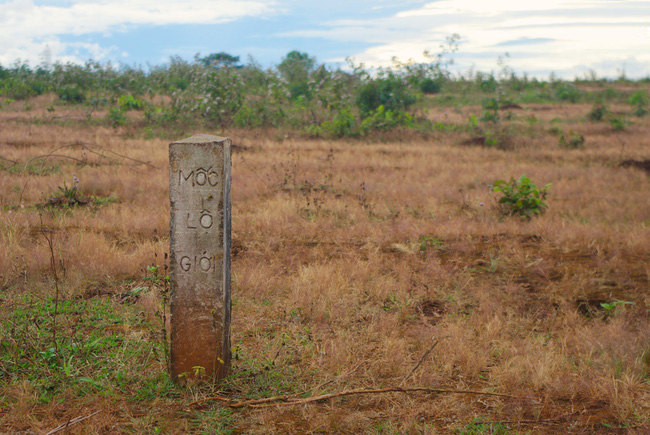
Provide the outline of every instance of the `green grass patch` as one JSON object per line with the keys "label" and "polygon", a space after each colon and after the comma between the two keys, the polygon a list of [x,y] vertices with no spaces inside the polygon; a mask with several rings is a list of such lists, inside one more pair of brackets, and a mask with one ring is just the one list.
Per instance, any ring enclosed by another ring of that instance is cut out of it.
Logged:
{"label": "green grass patch", "polygon": [[7,403],[17,399],[12,392],[15,385],[28,380],[38,393],[40,403],[48,403],[61,397],[71,396],[78,397],[97,394],[120,397],[125,395],[136,401],[150,400],[154,397],[174,395],[174,388],[166,372],[164,348],[155,325],[150,324],[136,307],[130,304],[122,304],[113,299],[105,298],[62,300],[57,303],[52,297],[41,298],[31,295],[25,295],[13,300],[10,309],[4,309],[0,319],[0,389],[8,392]]}

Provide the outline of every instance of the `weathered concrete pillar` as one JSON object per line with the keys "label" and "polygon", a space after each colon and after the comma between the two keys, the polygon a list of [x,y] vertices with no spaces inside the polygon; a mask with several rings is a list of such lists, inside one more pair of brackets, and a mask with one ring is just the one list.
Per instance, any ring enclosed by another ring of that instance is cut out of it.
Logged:
{"label": "weathered concrete pillar", "polygon": [[231,209],[230,198],[231,170],[231,139],[207,135],[197,135],[170,144],[170,184],[171,218],[170,224],[171,240],[170,245],[171,372],[173,379],[178,381],[199,373],[202,378],[222,379],[229,372],[231,355],[230,340],[230,318],[231,308],[230,285]]}

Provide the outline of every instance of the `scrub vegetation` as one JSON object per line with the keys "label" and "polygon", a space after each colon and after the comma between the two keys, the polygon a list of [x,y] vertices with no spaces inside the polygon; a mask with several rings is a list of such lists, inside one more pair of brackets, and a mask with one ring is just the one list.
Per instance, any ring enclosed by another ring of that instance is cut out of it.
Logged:
{"label": "scrub vegetation", "polygon": [[[189,62],[176,58],[149,71],[93,63],[32,69],[20,62],[0,72],[0,433],[45,433],[68,423],[67,433],[573,433],[623,431],[640,434],[650,432],[650,160],[647,80],[540,80],[515,75],[504,65],[499,72],[450,75],[447,65],[456,43],[454,39],[426,64],[408,63],[373,72],[351,62],[347,70],[329,70],[305,53],[291,52],[272,70],[221,52]],[[168,143],[201,132],[233,138],[232,375],[221,384],[175,386],[167,373],[169,208]],[[313,402],[287,402],[360,389],[392,391],[336,396]],[[254,401],[280,395],[279,402]]]}

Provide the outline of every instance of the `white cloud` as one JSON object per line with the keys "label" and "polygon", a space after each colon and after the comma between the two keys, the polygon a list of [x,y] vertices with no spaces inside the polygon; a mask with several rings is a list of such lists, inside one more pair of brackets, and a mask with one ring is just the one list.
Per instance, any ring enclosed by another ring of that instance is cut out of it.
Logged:
{"label": "white cloud", "polygon": [[[340,19],[303,29],[265,36],[296,38],[323,38],[344,49],[349,44],[364,43],[371,47],[356,53],[345,53],[370,66],[391,65],[391,58],[424,60],[422,53],[426,50],[436,53],[447,36],[457,32],[463,38],[457,56],[457,69],[465,71],[472,66],[483,71],[497,69],[496,59],[506,51],[510,53],[509,65],[519,72],[547,75],[551,71],[570,78],[592,67],[600,74],[614,75],[625,66],[631,76],[650,76],[650,2],[646,0],[546,0],[539,2],[516,0],[441,0],[424,3],[418,0],[347,0],[331,0],[329,17],[339,15]],[[126,47],[104,47],[94,43],[66,42],[71,40],[84,41],[79,36],[91,34],[112,34],[137,27],[185,24],[216,24],[245,18],[284,14],[283,19],[295,19],[291,12],[298,0],[75,0],[47,1],[45,5],[32,0],[0,0],[0,64],[7,65],[19,58],[37,65],[46,46],[50,48],[53,60],[79,62],[91,57],[98,60],[131,58]],[[249,49],[255,54],[284,49],[283,44],[265,43]],[[397,11],[399,6],[401,12],[379,18],[373,13],[371,18],[365,19],[365,10]],[[292,29],[300,29],[299,20],[290,23],[278,20],[277,25]],[[308,11],[316,0],[300,0],[301,13]],[[201,51],[206,44],[198,40],[195,51]],[[342,58],[320,59],[340,63]],[[167,47],[175,55],[180,47]],[[184,40],[184,44],[195,44],[190,40]]]}
{"label": "white cloud", "polygon": [[396,15],[402,17],[430,15],[473,14],[487,16],[496,16],[505,11],[520,12],[558,11],[563,9],[574,8],[588,8],[595,2],[587,0],[565,1],[567,0],[546,0],[542,2],[528,2],[517,0],[493,0],[489,1],[465,0],[444,0],[430,3],[421,8],[402,12]]}
{"label": "white cloud", "polygon": [[[226,22],[249,16],[257,16],[271,14],[276,6],[275,1],[251,0],[194,0],[189,2],[172,0],[95,0],[88,1],[75,0],[64,6],[37,5],[31,0],[16,0],[3,3],[0,9],[0,64],[7,64],[19,57],[33,64],[38,63],[38,56],[47,45],[51,48],[54,60],[66,60],[67,45],[61,43],[59,37],[65,35],[81,35],[93,33],[107,33],[124,30],[130,26],[142,25],[197,24],[213,24]],[[84,47],[96,60],[104,57],[109,49],[89,45]],[[72,60],[78,61],[85,56],[73,57]]]}
{"label": "white cloud", "polygon": [[[339,20],[326,23],[323,28],[284,33],[284,36],[322,37],[346,43],[363,41],[375,45],[355,55],[356,61],[375,66],[391,65],[391,57],[396,56],[401,60],[424,60],[422,53],[426,50],[436,53],[446,37],[456,32],[462,36],[457,65],[459,69],[466,70],[473,65],[479,70],[489,71],[497,68],[497,57],[507,51],[511,54],[509,64],[518,72],[530,72],[537,75],[546,75],[551,71],[568,78],[580,75],[593,64],[599,74],[616,74],[609,65],[634,64],[637,76],[650,75],[650,2],[639,0],[606,1],[602,0],[545,0],[541,2],[532,2],[504,0],[440,0],[378,20]],[[514,44],[527,39],[543,41],[536,44]],[[337,62],[343,59],[329,59]]]}

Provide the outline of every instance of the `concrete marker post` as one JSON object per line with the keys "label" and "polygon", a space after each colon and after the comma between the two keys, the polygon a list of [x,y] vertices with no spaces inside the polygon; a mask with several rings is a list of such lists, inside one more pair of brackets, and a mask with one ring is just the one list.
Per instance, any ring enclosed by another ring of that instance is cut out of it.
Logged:
{"label": "concrete marker post", "polygon": [[230,195],[231,175],[231,142],[229,138],[207,135],[198,135],[169,144],[170,160],[170,195],[171,209],[170,232],[170,319],[171,325],[170,340],[170,366],[172,378],[176,381],[193,378],[221,380],[229,373],[231,360],[230,333],[231,300],[230,293],[231,211]]}

